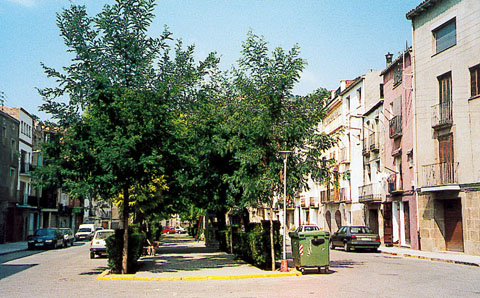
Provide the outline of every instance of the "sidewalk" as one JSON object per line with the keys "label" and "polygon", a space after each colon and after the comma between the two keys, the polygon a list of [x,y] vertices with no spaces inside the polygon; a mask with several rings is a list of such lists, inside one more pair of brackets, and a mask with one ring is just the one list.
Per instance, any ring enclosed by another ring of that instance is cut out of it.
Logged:
{"label": "sidewalk", "polygon": [[378,249],[383,253],[393,255],[401,256],[427,260],[444,262],[451,263],[474,266],[480,266],[480,256],[467,255],[462,253],[452,252],[435,252],[421,251],[408,248],[398,247],[388,247],[382,246]]}
{"label": "sidewalk", "polygon": [[8,243],[0,244],[0,255],[3,255],[19,251],[27,250],[28,246],[28,242],[26,241],[22,241],[20,242],[12,242]]}
{"label": "sidewalk", "polygon": [[202,240],[200,243],[187,235],[164,235],[160,246],[157,250],[156,256],[145,256],[140,259],[141,265],[140,269],[136,274],[128,275],[115,275],[104,272],[96,280],[212,280],[235,279],[298,276],[302,274],[294,270],[284,273],[277,271],[265,271],[251,265],[241,260],[235,259],[233,255],[211,248],[207,248]]}

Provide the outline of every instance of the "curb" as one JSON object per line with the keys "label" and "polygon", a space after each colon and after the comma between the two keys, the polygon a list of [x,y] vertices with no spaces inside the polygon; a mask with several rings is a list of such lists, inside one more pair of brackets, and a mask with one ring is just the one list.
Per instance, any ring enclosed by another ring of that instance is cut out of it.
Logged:
{"label": "curb", "polygon": [[167,277],[141,276],[137,276],[134,274],[127,275],[111,274],[109,269],[107,269],[98,276],[96,280],[126,280],[149,281],[194,281],[217,280],[244,279],[259,278],[284,277],[296,276],[300,276],[303,274],[296,270],[286,273],[272,273],[258,274],[236,275],[222,275],[200,276],[175,276]]}
{"label": "curb", "polygon": [[385,254],[397,256],[406,257],[424,260],[426,260],[438,262],[450,263],[455,264],[472,266],[476,267],[480,267],[480,264],[476,263],[469,262],[463,261],[458,261],[449,259],[445,259],[433,257],[429,257],[414,255],[404,253],[400,253],[390,252],[381,251],[382,254]]}

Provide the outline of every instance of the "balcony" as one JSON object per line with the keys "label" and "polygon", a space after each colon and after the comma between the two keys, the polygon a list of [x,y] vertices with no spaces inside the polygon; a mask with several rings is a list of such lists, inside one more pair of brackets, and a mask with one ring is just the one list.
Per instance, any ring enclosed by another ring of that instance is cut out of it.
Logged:
{"label": "balcony", "polygon": [[339,162],[342,163],[349,163],[348,149],[346,148],[341,148],[339,152]]}
{"label": "balcony", "polygon": [[342,202],[351,202],[350,193],[349,193],[347,188],[345,186],[344,188],[340,188],[338,192],[339,194],[339,201]]}
{"label": "balcony", "polygon": [[375,152],[375,151],[378,152],[379,150],[379,143],[377,139],[377,136],[375,132],[374,132],[369,135],[369,147],[370,151]]}
{"label": "balcony", "polygon": [[27,174],[29,175],[31,170],[33,170],[33,167],[31,163],[23,162],[21,162],[20,167],[20,174]]}
{"label": "balcony", "polygon": [[402,115],[396,115],[398,116],[394,116],[389,122],[389,137],[392,138],[396,138],[401,136],[402,134]]}
{"label": "balcony", "polygon": [[368,139],[366,138],[365,137],[362,141],[363,145],[362,150],[362,154],[365,156],[369,156],[370,154],[370,148],[368,143]]}
{"label": "balcony", "polygon": [[452,107],[452,103],[453,102],[450,101],[443,103],[432,106],[433,113],[432,120],[432,128],[437,129],[438,129],[451,126],[453,123]]}
{"label": "balcony", "polygon": [[39,207],[39,198],[35,196],[28,196],[27,200],[27,204],[31,206],[38,207]]}
{"label": "balcony", "polygon": [[362,202],[381,202],[384,196],[384,190],[381,184],[379,183],[370,183],[372,184],[367,184],[359,187],[359,201]]}
{"label": "balcony", "polygon": [[326,190],[324,190],[320,192],[320,202],[323,203],[328,203],[330,200],[329,196],[329,192]]}
{"label": "balcony", "polygon": [[451,162],[447,163],[439,163],[422,166],[422,187],[437,186],[452,184],[457,184],[458,180],[457,173],[458,163]]}
{"label": "balcony", "polygon": [[392,195],[400,194],[403,193],[403,184],[402,177],[400,174],[394,173],[390,175],[388,179],[388,192]]}

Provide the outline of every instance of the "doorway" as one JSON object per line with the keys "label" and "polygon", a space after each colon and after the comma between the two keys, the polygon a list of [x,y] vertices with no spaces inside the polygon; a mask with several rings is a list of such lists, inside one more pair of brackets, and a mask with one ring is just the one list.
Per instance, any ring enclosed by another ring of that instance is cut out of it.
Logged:
{"label": "doorway", "polygon": [[384,243],[387,245],[393,245],[393,232],[392,211],[392,202],[388,202],[384,204],[384,211],[383,215],[384,225]]}
{"label": "doorway", "polygon": [[446,250],[451,251],[464,252],[463,241],[463,235],[462,214],[462,210],[461,201],[458,199],[452,199],[450,200],[445,200],[444,203],[445,229],[445,234]]}
{"label": "doorway", "polygon": [[369,226],[374,232],[374,233],[378,234],[379,230],[378,223],[378,210],[376,209],[369,209]]}

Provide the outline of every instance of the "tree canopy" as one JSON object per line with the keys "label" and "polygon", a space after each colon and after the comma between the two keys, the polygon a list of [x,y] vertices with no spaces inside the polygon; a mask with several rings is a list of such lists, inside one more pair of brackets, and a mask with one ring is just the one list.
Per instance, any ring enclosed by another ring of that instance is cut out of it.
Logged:
{"label": "tree canopy", "polygon": [[155,38],[148,36],[148,29],[153,20],[154,0],[116,0],[114,5],[105,5],[102,11],[94,17],[88,16],[85,6],[72,5],[57,15],[57,23],[68,50],[73,55],[72,64],[59,71],[43,65],[47,76],[56,80],[58,86],[39,90],[45,102],[40,108],[50,114],[55,124],[56,138],[44,148],[47,164],[36,172],[42,183],[60,185],[77,197],[92,192],[100,194],[103,198],[119,200],[123,207],[125,227],[128,223],[129,205],[135,206],[132,211],[144,214],[193,210],[187,206],[224,212],[233,207],[244,207],[261,202],[268,202],[281,192],[283,183],[281,178],[282,166],[281,150],[293,150],[288,162],[287,179],[291,195],[307,186],[306,179],[310,176],[317,181],[326,178],[327,172],[321,161],[321,154],[333,144],[333,138],[318,131],[317,125],[325,115],[327,90],[321,88],[307,96],[296,96],[291,92],[307,62],[300,58],[300,48],[296,44],[288,52],[278,47],[270,53],[267,42],[261,37],[250,32],[242,46],[241,56],[236,67],[227,72],[218,70],[219,58],[213,52],[200,62],[194,60],[194,46],[186,46],[178,39],[173,45],[172,34],[166,26],[161,36]]}

